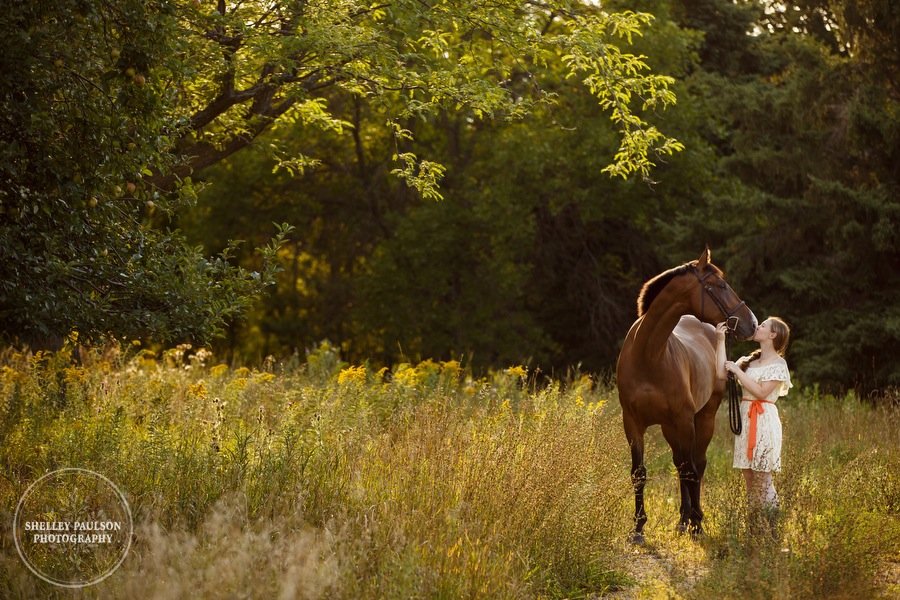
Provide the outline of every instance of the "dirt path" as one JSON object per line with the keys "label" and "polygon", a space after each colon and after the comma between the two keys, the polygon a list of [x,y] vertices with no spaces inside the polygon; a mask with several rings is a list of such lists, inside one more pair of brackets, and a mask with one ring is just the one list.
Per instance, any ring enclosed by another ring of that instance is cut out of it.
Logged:
{"label": "dirt path", "polygon": [[[598,596],[595,600],[611,598],[617,600],[648,599],[681,599],[698,597],[701,592],[695,589],[698,583],[710,575],[708,551],[697,544],[686,540],[667,539],[661,543],[649,543],[643,546],[628,546],[624,550],[620,569],[635,581],[634,585],[622,590]],[[872,597],[881,599],[900,598],[900,554],[894,559],[886,560],[878,569],[871,587]]]}
{"label": "dirt path", "polygon": [[620,600],[627,600],[641,598],[690,598],[696,583],[707,574],[705,552],[687,538],[683,540],[668,539],[662,544],[656,544],[651,541],[642,546],[629,545],[625,548],[621,567],[636,583],[632,587],[601,596]]}

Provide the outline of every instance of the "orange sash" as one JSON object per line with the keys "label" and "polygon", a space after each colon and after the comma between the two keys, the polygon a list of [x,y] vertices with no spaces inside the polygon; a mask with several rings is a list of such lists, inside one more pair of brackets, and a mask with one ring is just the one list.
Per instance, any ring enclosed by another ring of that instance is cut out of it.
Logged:
{"label": "orange sash", "polygon": [[775,403],[767,400],[752,398],[743,398],[742,401],[751,403],[748,413],[750,424],[748,435],[748,443],[747,454],[748,460],[752,461],[756,442],[757,417],[764,412],[763,403]]}

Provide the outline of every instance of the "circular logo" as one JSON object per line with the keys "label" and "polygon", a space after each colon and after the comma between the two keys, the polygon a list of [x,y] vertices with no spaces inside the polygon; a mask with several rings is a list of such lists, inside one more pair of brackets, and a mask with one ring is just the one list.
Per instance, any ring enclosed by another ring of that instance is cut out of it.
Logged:
{"label": "circular logo", "polygon": [[130,548],[133,532],[133,526],[130,508],[123,494],[110,480],[96,472],[78,468],[64,468],[44,475],[28,487],[17,506],[13,523],[13,535],[18,553],[28,568],[40,578],[54,585],[71,588],[81,588],[98,583],[113,573],[123,562]]}

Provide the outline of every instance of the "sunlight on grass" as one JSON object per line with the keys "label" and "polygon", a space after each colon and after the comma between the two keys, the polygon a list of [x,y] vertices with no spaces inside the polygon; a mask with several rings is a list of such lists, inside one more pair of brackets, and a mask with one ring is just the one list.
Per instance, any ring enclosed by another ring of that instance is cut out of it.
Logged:
{"label": "sunlight on grass", "polygon": [[712,446],[703,495],[707,536],[697,543],[675,533],[679,490],[668,449],[656,430],[648,434],[647,545],[638,549],[626,545],[633,503],[620,410],[612,386],[575,373],[562,382],[535,379],[523,366],[513,366],[479,379],[456,361],[400,365],[390,373],[342,363],[336,349],[324,343],[303,361],[265,362],[258,370],[218,364],[208,352],[184,347],[157,354],[146,350],[96,355],[84,366],[75,366],[66,354],[25,356],[8,352],[0,358],[1,509],[4,513],[0,565],[0,597],[64,597],[26,571],[11,542],[10,517],[25,488],[43,474],[69,465],[94,470],[116,482],[129,498],[136,525],[132,551],[114,576],[80,593],[84,598],[183,597],[362,598],[593,598],[608,595],[624,597],[836,597],[896,593],[895,567],[900,547],[900,466],[897,410],[868,408],[857,401],[796,394],[784,405],[785,469],[777,480],[783,511],[776,528],[747,514],[740,475],[730,467],[731,453],[724,413]]}
{"label": "sunlight on grass", "polygon": [[781,516],[775,521],[748,512],[743,480],[738,471],[731,468],[732,442],[724,409],[720,412],[703,488],[706,537],[696,543],[674,533],[678,509],[678,490],[671,458],[657,429],[647,436],[654,450],[648,459],[647,511],[649,516],[646,547],[636,551],[635,563],[650,575],[622,597],[665,597],[820,598],[897,597],[900,554],[900,415],[896,408],[873,408],[851,397],[846,399],[822,398],[810,391],[793,394],[780,408],[785,429],[783,472],[775,478],[781,501]]}

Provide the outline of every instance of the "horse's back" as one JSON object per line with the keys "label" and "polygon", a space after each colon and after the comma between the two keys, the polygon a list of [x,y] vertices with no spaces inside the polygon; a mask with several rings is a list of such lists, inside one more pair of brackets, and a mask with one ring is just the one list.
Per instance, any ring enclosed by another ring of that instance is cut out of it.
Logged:
{"label": "horse's back", "polygon": [[700,321],[695,317],[687,315],[682,317],[668,338],[666,349],[654,364],[644,364],[632,352],[633,338],[641,320],[636,321],[626,337],[617,366],[617,378],[620,400],[625,408],[637,409],[644,413],[644,420],[648,423],[658,423],[689,395],[693,413],[699,412],[716,393],[724,391],[724,383],[718,381],[715,373],[716,343],[715,328]]}
{"label": "horse's back", "polygon": [[723,392],[725,383],[718,381],[715,373],[716,357],[716,335],[714,326],[699,321],[696,317],[685,315],[677,324],[669,341],[670,353],[687,377],[695,407],[695,412],[699,412],[711,398],[715,392]]}

